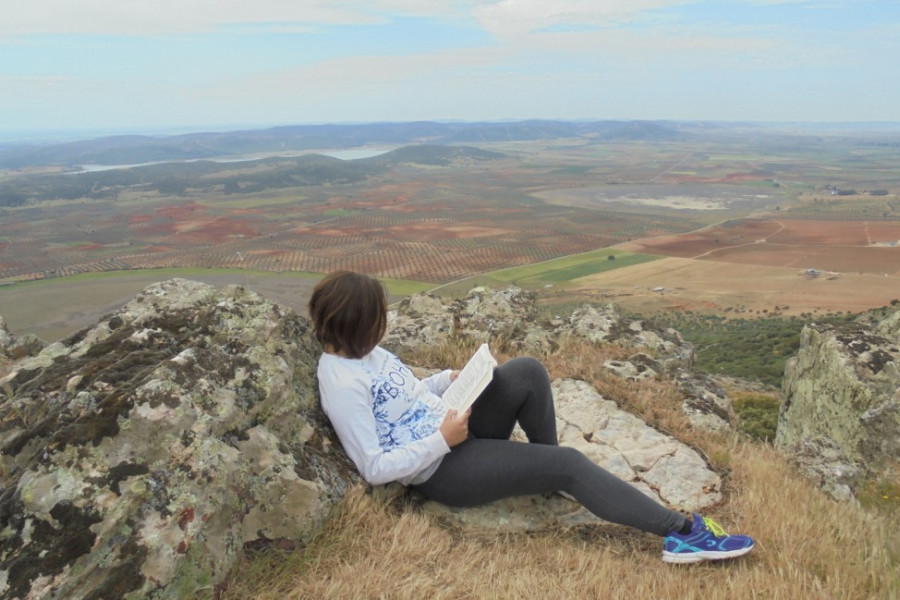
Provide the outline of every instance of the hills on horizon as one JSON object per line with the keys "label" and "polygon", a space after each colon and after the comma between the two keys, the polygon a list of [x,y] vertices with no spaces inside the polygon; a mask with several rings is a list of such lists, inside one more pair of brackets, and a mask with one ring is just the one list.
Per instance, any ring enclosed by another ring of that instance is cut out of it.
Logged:
{"label": "hills on horizon", "polygon": [[344,160],[316,153],[285,157],[276,156],[244,161],[218,161],[203,159],[186,161],[161,159],[147,164],[108,169],[27,174],[0,180],[0,207],[22,206],[31,201],[93,199],[113,199],[126,188],[140,189],[146,192],[153,190],[163,195],[183,195],[188,188],[219,189],[222,195],[243,194],[290,187],[357,183],[369,177],[383,173],[403,162],[423,166],[446,166],[455,161],[483,161],[502,158],[504,154],[468,146],[448,146],[419,144],[400,147],[374,156],[352,160]]}
{"label": "hills on horizon", "polygon": [[18,169],[40,167],[74,168],[87,164],[120,165],[160,162],[196,160],[262,153],[284,153],[350,149],[375,144],[398,146],[414,144],[448,145],[581,138],[598,143],[606,141],[677,141],[720,135],[757,133],[789,135],[793,134],[866,132],[870,133],[895,133],[900,130],[900,124],[814,124],[725,123],[690,121],[605,120],[595,121],[526,120],[507,122],[447,122],[425,121],[346,124],[292,125],[222,132],[201,132],[162,136],[142,135],[117,135],[61,143],[31,144],[9,144],[0,147],[0,169]]}

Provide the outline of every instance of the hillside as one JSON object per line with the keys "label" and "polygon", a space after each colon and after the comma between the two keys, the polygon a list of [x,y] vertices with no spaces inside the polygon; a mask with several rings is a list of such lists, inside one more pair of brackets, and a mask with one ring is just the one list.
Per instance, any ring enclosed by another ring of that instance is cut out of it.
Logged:
{"label": "hillside", "polygon": [[688,134],[682,132],[683,127],[673,123],[607,121],[591,122],[547,121],[523,121],[506,123],[462,123],[428,122],[285,126],[259,130],[199,133],[160,137],[144,136],[118,136],[39,146],[14,146],[0,150],[0,168],[20,169],[28,167],[49,166],[75,167],[84,164],[133,164],[160,161],[179,161],[242,155],[264,152],[295,152],[328,149],[343,149],[375,144],[398,146],[422,142],[440,145],[492,141],[516,141],[584,137],[600,139],[663,140],[684,139]]}
{"label": "hillside", "polygon": [[[339,185],[357,183],[385,172],[401,163],[447,166],[455,161],[482,161],[503,158],[502,154],[464,146],[413,145],[399,148],[378,156],[353,160],[343,160],[320,154],[311,154],[295,157],[220,162],[205,160],[182,162],[172,157],[149,159],[171,161],[126,168],[56,174],[31,174],[0,180],[0,206],[20,206],[28,202],[35,203],[51,200],[114,199],[125,190],[147,193],[155,192],[162,195],[183,195],[188,191],[215,191],[224,195],[245,194],[303,186]],[[117,164],[118,160],[128,160],[120,157],[108,164]]]}
{"label": "hillside", "polygon": [[[580,428],[567,442],[594,449],[593,458],[621,470],[620,457],[647,466],[634,473],[635,483],[674,501],[671,484],[689,482],[683,461],[669,461],[684,449],[717,477],[689,501],[730,528],[756,537],[755,552],[731,563],[678,567],[660,562],[660,539],[603,522],[556,520],[550,507],[568,507],[564,498],[536,496],[516,505],[538,519],[510,520],[509,505],[486,508],[480,520],[468,521],[452,511],[390,488],[369,489],[360,484],[317,405],[314,373],[318,349],[305,319],[238,285],[219,290],[184,279],[152,284],[123,309],[41,351],[32,347],[0,382],[0,437],[3,441],[2,466],[0,594],[24,598],[224,598],[513,597],[530,598],[654,597],[893,598],[900,590],[900,548],[894,538],[900,489],[884,483],[862,503],[836,502],[798,474],[785,455],[741,436],[724,420],[712,431],[697,410],[730,418],[726,398],[714,381],[689,369],[691,351],[676,332],[619,314],[615,307],[586,307],[549,319],[537,317],[533,298],[516,290],[476,290],[458,302],[420,296],[400,304],[388,344],[399,344],[408,363],[427,369],[457,364],[487,335],[501,361],[524,354],[540,357],[554,381],[569,380],[593,390],[591,404],[579,400],[557,420],[559,429]],[[22,349],[4,330],[3,352]],[[619,424],[643,420],[640,436]],[[590,408],[617,411],[609,418],[595,418]]]}

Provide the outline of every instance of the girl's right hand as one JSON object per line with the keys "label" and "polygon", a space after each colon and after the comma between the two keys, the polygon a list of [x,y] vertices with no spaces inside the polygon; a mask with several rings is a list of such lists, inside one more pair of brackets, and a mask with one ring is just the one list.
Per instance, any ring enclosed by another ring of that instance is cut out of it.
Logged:
{"label": "girl's right hand", "polygon": [[440,430],[448,446],[452,448],[466,440],[468,436],[468,420],[471,410],[467,410],[463,415],[458,415],[456,410],[449,410],[446,414],[442,423]]}

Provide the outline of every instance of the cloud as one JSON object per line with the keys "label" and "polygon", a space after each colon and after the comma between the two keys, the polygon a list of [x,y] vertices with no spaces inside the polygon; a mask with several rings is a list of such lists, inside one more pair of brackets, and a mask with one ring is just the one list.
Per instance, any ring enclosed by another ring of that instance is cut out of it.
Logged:
{"label": "cloud", "polygon": [[588,26],[606,26],[631,21],[652,10],[693,3],[691,0],[554,0],[501,0],[479,5],[473,10],[473,14],[486,30],[501,37],[514,36],[561,25]]}
{"label": "cloud", "polygon": [[420,2],[410,0],[218,0],[3,0],[3,17],[0,21],[0,37],[46,34],[115,35],[157,35],[204,32],[231,25],[280,25],[367,24],[385,22],[390,15],[425,16],[446,15],[469,3]]}
{"label": "cloud", "polygon": [[278,96],[283,95],[291,96],[302,102],[304,97],[318,96],[323,98],[345,96],[358,100],[381,89],[386,93],[400,95],[408,93],[415,84],[460,79],[476,81],[479,73],[504,65],[514,57],[509,49],[497,48],[478,48],[405,55],[360,55],[330,59],[292,68],[256,74],[230,82],[209,92],[212,97],[237,94]]}
{"label": "cloud", "polygon": [[[717,36],[694,32],[676,35],[653,31],[614,31],[601,34],[594,32],[534,35],[505,44],[407,55],[346,56],[248,76],[238,76],[199,91],[196,101],[253,106],[290,122],[342,120],[341,115],[355,114],[358,119],[464,118],[479,114],[480,118],[525,118],[553,114],[583,117],[605,114],[603,107],[633,90],[657,89],[660,81],[669,81],[684,75],[696,78],[695,71],[713,73],[722,68],[734,73],[765,68],[749,57],[779,53],[777,40],[734,38],[728,30]],[[628,115],[623,108],[615,116]]]}

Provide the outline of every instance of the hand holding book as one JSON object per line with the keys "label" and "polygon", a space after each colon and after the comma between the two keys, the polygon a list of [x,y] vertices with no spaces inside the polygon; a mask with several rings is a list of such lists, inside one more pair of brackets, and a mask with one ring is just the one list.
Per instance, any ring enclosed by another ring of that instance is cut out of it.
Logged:
{"label": "hand holding book", "polygon": [[455,410],[460,415],[469,409],[472,404],[491,381],[493,377],[493,370],[497,365],[497,361],[492,355],[487,344],[482,344],[444,393],[442,398],[448,409]]}
{"label": "hand holding book", "polygon": [[470,412],[458,413],[455,409],[450,409],[446,414],[440,428],[440,432],[448,446],[451,448],[461,443],[467,439],[468,435],[468,420]]}

